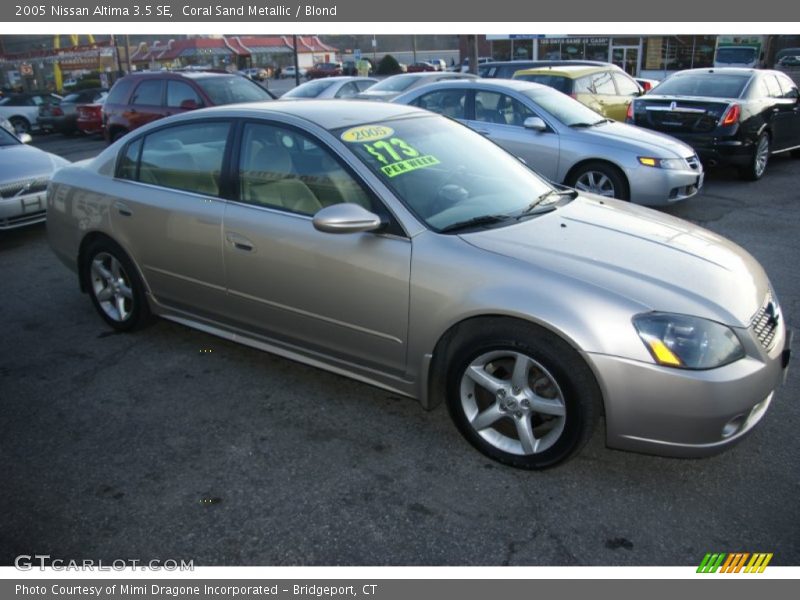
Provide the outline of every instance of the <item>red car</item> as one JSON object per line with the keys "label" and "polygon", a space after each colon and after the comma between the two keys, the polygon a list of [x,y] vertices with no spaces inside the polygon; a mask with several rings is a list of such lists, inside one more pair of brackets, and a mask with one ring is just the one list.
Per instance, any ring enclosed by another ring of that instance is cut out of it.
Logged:
{"label": "red car", "polygon": [[89,104],[79,104],[76,108],[77,113],[76,128],[86,135],[92,135],[103,131],[102,111],[104,100]]}
{"label": "red car", "polygon": [[102,108],[103,131],[107,141],[112,142],[130,131],[160,118],[204,107],[245,102],[270,101],[275,97],[264,88],[247,78],[237,74],[196,70],[178,71],[146,72],[130,74],[118,80],[112,88]]}
{"label": "red car", "polygon": [[429,72],[438,70],[433,64],[428,62],[420,61],[421,62],[416,62],[410,65],[408,65],[407,70],[408,73],[423,72]]}
{"label": "red car", "polygon": [[311,68],[307,70],[306,75],[307,79],[323,78],[327,77],[340,76],[343,74],[343,65],[340,63],[335,63],[329,62],[327,63],[317,63]]}

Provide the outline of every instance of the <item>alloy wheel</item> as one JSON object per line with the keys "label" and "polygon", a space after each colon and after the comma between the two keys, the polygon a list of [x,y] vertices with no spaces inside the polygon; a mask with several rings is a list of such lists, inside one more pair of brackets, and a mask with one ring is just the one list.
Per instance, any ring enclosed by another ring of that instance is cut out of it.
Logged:
{"label": "alloy wheel", "polygon": [[90,274],[92,291],[100,307],[109,318],[116,322],[124,322],[132,315],[134,302],[133,293],[129,276],[118,259],[106,252],[100,252],[92,259]]}

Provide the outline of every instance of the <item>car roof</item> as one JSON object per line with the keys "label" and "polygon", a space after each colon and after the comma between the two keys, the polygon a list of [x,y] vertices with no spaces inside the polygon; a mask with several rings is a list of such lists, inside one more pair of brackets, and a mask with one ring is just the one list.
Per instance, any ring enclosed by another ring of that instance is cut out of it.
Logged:
{"label": "car roof", "polygon": [[322,81],[333,82],[331,83],[346,81],[359,81],[363,80],[372,81],[377,81],[373,78],[366,77],[360,76],[334,76],[330,77],[310,80],[303,83],[300,85]]}
{"label": "car roof", "polygon": [[551,74],[571,78],[578,78],[587,75],[612,70],[616,70],[609,66],[595,66],[573,65],[566,65],[562,66],[548,66],[525,69],[521,69],[515,74]]}
{"label": "car roof", "polygon": [[502,79],[484,79],[478,78],[476,79],[467,78],[463,79],[449,79],[431,83],[412,90],[414,92],[427,90],[466,87],[464,86],[487,89],[497,89],[515,91],[519,92],[529,90],[553,90],[548,86],[543,85],[536,83],[522,80]]}
{"label": "car roof", "polygon": [[688,75],[693,74],[726,75],[745,75],[750,76],[760,72],[766,72],[762,70],[750,68],[726,67],[718,67],[716,68],[707,68],[689,69],[676,72],[671,77]]}
{"label": "car roof", "polygon": [[178,70],[165,70],[161,71],[145,71],[130,73],[125,77],[135,78],[158,77],[169,77],[194,79],[216,77],[241,77],[237,73],[221,72],[216,71],[198,70],[176,71]]}
{"label": "car roof", "polygon": [[427,111],[403,105],[389,103],[348,100],[320,100],[311,99],[301,102],[283,102],[279,101],[250,103],[218,106],[185,113],[181,116],[191,117],[204,113],[210,115],[239,117],[258,116],[268,116],[275,113],[294,116],[329,130],[356,125],[385,121],[404,116],[421,115],[430,115]]}

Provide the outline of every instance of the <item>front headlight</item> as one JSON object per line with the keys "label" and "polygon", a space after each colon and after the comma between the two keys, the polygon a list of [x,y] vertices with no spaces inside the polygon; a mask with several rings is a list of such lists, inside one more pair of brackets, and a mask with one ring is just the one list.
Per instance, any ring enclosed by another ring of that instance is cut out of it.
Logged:
{"label": "front headlight", "polygon": [[638,157],[638,160],[642,165],[666,169],[677,170],[687,168],[686,162],[680,158],[666,158],[666,159],[650,157]]}
{"label": "front headlight", "polygon": [[745,353],[740,341],[729,327],[713,321],[685,315],[652,312],[638,315],[633,318],[633,323],[641,339],[657,363],[666,366],[689,369],[709,369],[726,365],[744,357]]}

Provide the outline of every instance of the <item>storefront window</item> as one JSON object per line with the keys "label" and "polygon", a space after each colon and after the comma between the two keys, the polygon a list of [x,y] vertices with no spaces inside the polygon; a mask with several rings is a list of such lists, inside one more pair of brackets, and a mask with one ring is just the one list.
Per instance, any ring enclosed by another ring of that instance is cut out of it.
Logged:
{"label": "storefront window", "polygon": [[608,57],[608,50],[609,38],[602,38],[585,37],[580,38],[559,38],[543,39],[539,41],[539,59],[548,60],[591,60],[606,61]]}

